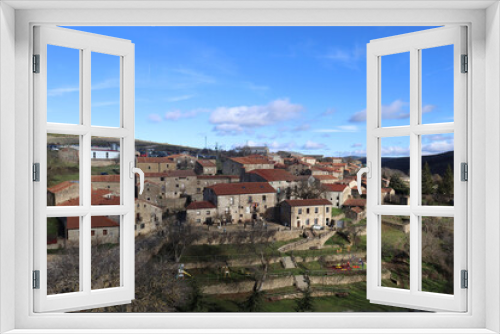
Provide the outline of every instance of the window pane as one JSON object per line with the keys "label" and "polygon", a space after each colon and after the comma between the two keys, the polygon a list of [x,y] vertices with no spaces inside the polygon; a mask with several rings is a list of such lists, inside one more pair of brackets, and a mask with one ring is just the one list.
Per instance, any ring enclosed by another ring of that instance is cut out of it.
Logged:
{"label": "window pane", "polygon": [[410,124],[409,117],[410,81],[410,55],[408,51],[403,53],[381,56],[381,102],[382,106],[381,113],[381,126],[385,127],[392,126],[401,126]]}
{"label": "window pane", "polygon": [[450,217],[421,217],[422,235],[422,291],[450,294],[454,293],[453,283],[454,279],[453,268],[454,270],[454,219]]}
{"label": "window pane", "polygon": [[434,123],[454,122],[454,74],[453,70],[454,66],[454,49],[453,45],[439,47],[421,50],[421,64],[422,68],[421,79],[422,98],[421,109],[422,124]]}
{"label": "window pane", "polygon": [[80,50],[57,46],[47,45],[47,122],[59,123],[80,124]]}
{"label": "window pane", "polygon": [[121,286],[120,281],[120,216],[92,216],[91,221],[91,240],[92,244],[91,255],[91,289],[100,289]]}
{"label": "window pane", "polygon": [[382,279],[381,286],[386,287],[391,287],[405,289],[409,289],[410,265],[410,216],[381,216],[381,229]]}
{"label": "window pane", "polygon": [[410,205],[410,159],[409,155],[410,143],[409,137],[391,137],[381,139],[381,162],[382,166],[381,181],[381,204],[394,205]]}
{"label": "window pane", "polygon": [[79,246],[80,228],[80,217],[59,217],[55,218],[47,218],[47,295],[75,292],[79,291],[79,270],[80,258],[79,254],[80,250]]}
{"label": "window pane", "polygon": [[47,206],[76,206],[80,205],[79,195],[80,196],[79,176],[80,140],[79,136],[73,135],[50,134],[50,132],[47,136]]}
{"label": "window pane", "polygon": [[97,126],[120,127],[120,57],[100,53],[92,52],[91,59],[92,64],[91,75],[92,86],[91,101],[91,124]]}
{"label": "window pane", "polygon": [[92,186],[92,205],[120,205],[120,176],[121,172],[120,165],[120,138],[96,137],[92,137],[91,142],[91,158],[92,174],[91,178]]}
{"label": "window pane", "polygon": [[422,180],[422,205],[454,206],[454,134],[436,134],[434,135],[425,135],[421,136],[422,172],[421,178]]}

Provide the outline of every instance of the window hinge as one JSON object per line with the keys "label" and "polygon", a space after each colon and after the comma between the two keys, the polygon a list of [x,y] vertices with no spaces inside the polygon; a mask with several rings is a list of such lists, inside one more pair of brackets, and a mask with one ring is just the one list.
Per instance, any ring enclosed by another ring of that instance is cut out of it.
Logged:
{"label": "window hinge", "polygon": [[38,270],[34,270],[32,279],[33,281],[32,285],[33,289],[40,289],[40,271]]}
{"label": "window hinge", "polygon": [[40,73],[40,55],[36,54],[34,54],[33,57],[33,73]]}
{"label": "window hinge", "polygon": [[461,73],[468,73],[468,55],[462,54],[461,57]]}
{"label": "window hinge", "polygon": [[38,163],[34,163],[33,166],[33,181],[38,182],[40,181],[40,164]]}
{"label": "window hinge", "polygon": [[461,288],[463,289],[467,289],[468,287],[468,271],[466,270],[461,270]]}
{"label": "window hinge", "polygon": [[461,163],[461,181],[468,181],[468,164],[466,163]]}

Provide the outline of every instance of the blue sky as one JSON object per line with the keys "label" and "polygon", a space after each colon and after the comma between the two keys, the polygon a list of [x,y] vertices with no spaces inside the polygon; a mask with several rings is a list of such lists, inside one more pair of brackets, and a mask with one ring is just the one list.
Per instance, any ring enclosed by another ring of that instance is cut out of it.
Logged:
{"label": "blue sky", "polygon": [[[209,147],[219,146],[225,149],[244,144],[269,146],[271,150],[294,150],[309,154],[342,155],[364,155],[366,146],[366,44],[371,40],[426,29],[428,27],[71,27],[75,29],[127,39],[135,43],[136,57],[136,138],[204,148],[206,136]],[[422,67],[424,123],[445,122],[453,121],[453,99],[452,46],[423,50]],[[48,122],[78,123],[78,51],[50,46],[49,51],[48,68]],[[119,63],[117,57],[92,53],[92,125],[118,126],[119,90]],[[409,125],[408,111],[409,93],[409,56],[404,54],[383,57],[382,63],[382,82],[383,126]],[[425,152],[433,154],[452,149],[453,142],[449,135],[427,139],[423,143]],[[391,156],[407,155],[406,138],[388,139],[384,155]]]}

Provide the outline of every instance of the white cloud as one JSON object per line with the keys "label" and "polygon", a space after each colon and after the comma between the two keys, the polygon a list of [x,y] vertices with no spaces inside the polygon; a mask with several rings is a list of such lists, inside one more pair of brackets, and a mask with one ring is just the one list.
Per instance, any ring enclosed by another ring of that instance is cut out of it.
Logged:
{"label": "white cloud", "polygon": [[292,129],[294,130],[291,131],[296,131],[300,132],[309,130],[311,126],[310,125],[310,124],[305,123],[300,125],[299,125]]}
{"label": "white cloud", "polygon": [[409,148],[407,147],[393,146],[385,146],[387,147],[382,147],[382,157],[394,157],[409,156]]}
{"label": "white cloud", "polygon": [[431,112],[437,107],[434,105],[427,104],[429,105],[424,105],[422,108],[422,113],[426,113]]}
{"label": "white cloud", "polygon": [[148,116],[148,120],[151,122],[156,123],[160,123],[162,120],[161,116],[157,114],[149,114]]}
{"label": "white cloud", "polygon": [[309,150],[311,150],[322,149],[326,147],[326,145],[321,143],[314,142],[310,140],[308,140],[302,147],[302,149]]}
{"label": "white cloud", "polygon": [[277,141],[267,142],[257,142],[252,140],[248,140],[248,141],[242,144],[237,144],[233,145],[233,149],[234,148],[245,146],[253,147],[258,146],[265,146],[269,148],[269,150],[275,152],[275,151],[286,150],[291,150],[295,148],[296,146],[295,142],[291,141],[289,142],[281,143]]}
{"label": "white cloud", "polygon": [[[394,101],[388,105],[382,105],[382,119],[405,119],[409,118],[409,111],[405,110],[408,104],[408,103],[398,99]],[[366,109],[355,113],[350,117],[349,122],[366,122]]]}
{"label": "white cloud", "polygon": [[245,84],[250,90],[257,91],[265,91],[269,90],[269,86],[261,85],[256,84],[251,82],[245,82]]}
{"label": "white cloud", "polygon": [[92,107],[101,107],[114,105],[118,105],[119,103],[119,101],[104,101],[102,102],[98,102],[92,103]]}
{"label": "white cloud", "polygon": [[333,115],[335,113],[336,113],[337,110],[334,108],[330,108],[326,110],[320,115],[324,116]]}
{"label": "white cloud", "polygon": [[429,144],[423,145],[422,148],[422,154],[425,155],[429,155],[442,153],[455,150],[454,149],[454,145],[453,141],[436,141]]}
{"label": "white cloud", "polygon": [[352,148],[362,147],[364,145],[361,143],[355,143],[351,145],[351,149]]}
{"label": "white cloud", "polygon": [[350,132],[357,132],[358,130],[357,126],[353,125],[342,125],[331,129],[322,129],[314,130],[314,132],[321,133],[331,133]]}
{"label": "white cloud", "polygon": [[166,99],[168,102],[175,102],[187,100],[191,99],[196,96],[194,95],[182,95],[180,96],[176,96],[170,97]]}
{"label": "white cloud", "polygon": [[119,78],[111,78],[104,81],[96,83],[97,84],[92,85],[91,89],[94,90],[99,90],[103,89],[116,88],[120,87],[120,83]]}
{"label": "white cloud", "polygon": [[242,133],[244,130],[244,128],[237,124],[221,124],[214,126],[213,130],[217,132],[220,135],[236,135]]}
{"label": "white cloud", "polygon": [[52,97],[53,96],[60,96],[64,94],[76,92],[79,92],[79,87],[59,87],[61,88],[56,88],[50,89],[47,91],[47,95]]}
{"label": "white cloud", "polygon": [[195,110],[185,111],[178,110],[170,111],[165,113],[164,118],[165,120],[169,120],[176,121],[180,119],[193,118],[197,116],[197,115],[201,113],[208,112],[208,110],[202,109],[193,109]]}
{"label": "white cloud", "polygon": [[215,125],[214,130],[218,131],[230,129],[234,133],[236,132],[269,125],[284,121],[297,117],[304,109],[301,105],[290,103],[288,99],[277,99],[266,105],[243,106],[231,107],[220,107],[215,109],[210,116],[210,122]]}
{"label": "white cloud", "polygon": [[358,69],[358,62],[364,58],[365,50],[362,46],[356,45],[353,49],[337,48],[339,47],[334,48],[330,48],[326,53],[319,57],[332,61],[336,64],[339,64],[348,68],[353,69]]}

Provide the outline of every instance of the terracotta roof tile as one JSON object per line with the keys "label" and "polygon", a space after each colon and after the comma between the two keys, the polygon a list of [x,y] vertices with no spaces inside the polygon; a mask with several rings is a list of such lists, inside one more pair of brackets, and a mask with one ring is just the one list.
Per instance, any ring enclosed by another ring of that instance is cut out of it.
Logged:
{"label": "terracotta roof tile", "polygon": [[296,179],[297,178],[287,171],[282,169],[256,169],[249,172],[247,173],[250,174],[254,174],[258,175],[268,182],[277,181],[295,181]]}
{"label": "terracotta roof tile", "polygon": [[241,177],[237,175],[198,175],[197,178],[202,180],[205,179],[209,180],[214,179],[214,180],[223,179],[238,179]]}
{"label": "terracotta roof tile", "polygon": [[283,201],[286,202],[289,206],[293,207],[310,206],[330,205],[332,205],[333,204],[329,201],[325,199],[305,199],[301,200],[287,200]]}
{"label": "terracotta roof tile", "polygon": [[225,183],[213,185],[206,188],[207,189],[212,189],[216,195],[227,195],[250,194],[273,193],[277,191],[266,182],[239,182],[237,183]]}
{"label": "terracotta roof tile", "polygon": [[78,186],[80,182],[76,181],[64,181],[47,189],[47,191],[48,191],[55,194],[72,186]]}
{"label": "terracotta roof tile", "polygon": [[216,167],[216,164],[209,160],[197,160],[197,163],[204,167]]}
{"label": "terracotta roof tile", "polygon": [[337,184],[324,184],[323,186],[327,191],[334,192],[342,192],[349,187],[345,184],[341,184],[335,183]]}
{"label": "terracotta roof tile", "polygon": [[138,157],[137,160],[138,163],[172,163],[174,162],[172,158],[170,157]]}
{"label": "terracotta roof tile", "polygon": [[253,155],[254,156],[238,157],[231,158],[229,159],[233,161],[244,165],[249,164],[269,164],[273,165],[273,163],[271,163],[267,157],[263,156]]}
{"label": "terracotta roof tile", "polygon": [[91,182],[120,182],[120,175],[92,175],[91,178]]}
{"label": "terracotta roof tile", "polygon": [[366,199],[349,199],[345,201],[343,205],[346,206],[355,207],[353,206],[366,207]]}
{"label": "terracotta roof tile", "polygon": [[208,201],[195,201],[197,202],[192,202],[188,205],[186,209],[188,210],[207,209],[212,209],[217,207],[212,203]]}
{"label": "terracotta roof tile", "polygon": [[330,175],[314,175],[313,177],[318,180],[320,181],[327,180],[338,180],[338,178],[334,176]]}
{"label": "terracotta roof tile", "polygon": [[[119,223],[118,223],[111,219],[105,216],[92,216],[91,219],[91,228],[108,227],[119,227]],[[76,229],[80,229],[79,217],[68,217],[67,220],[66,228],[69,230]]]}

